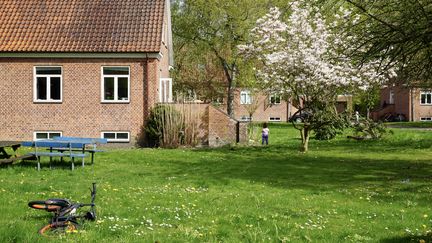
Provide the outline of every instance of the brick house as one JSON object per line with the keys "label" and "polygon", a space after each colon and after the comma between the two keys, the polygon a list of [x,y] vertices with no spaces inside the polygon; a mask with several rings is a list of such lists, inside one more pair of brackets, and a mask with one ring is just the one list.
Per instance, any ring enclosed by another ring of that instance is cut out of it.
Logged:
{"label": "brick house", "polygon": [[[253,121],[266,122],[287,122],[298,110],[295,102],[291,101],[287,102],[281,96],[276,94],[268,95],[259,92],[257,93],[252,93],[247,89],[238,89],[235,94],[234,109],[235,118],[242,121],[249,121],[251,112]],[[352,104],[352,95],[338,95],[336,107],[339,113],[351,108]]]}
{"label": "brick house", "polygon": [[122,142],[135,144],[137,138],[152,106],[159,102],[170,102],[172,93],[172,81],[169,77],[169,70],[173,62],[170,11],[170,0],[120,0],[116,1],[104,0],[93,1],[39,0],[3,0],[0,11],[0,140],[28,140],[40,138],[49,138],[57,135],[70,136],[105,137],[111,142]]}
{"label": "brick house", "polygon": [[432,121],[432,93],[430,89],[412,88],[400,85],[396,85],[394,86],[388,86],[381,89],[380,96],[380,107],[372,113],[372,117],[374,120],[391,119],[401,115],[401,117],[408,121]]}

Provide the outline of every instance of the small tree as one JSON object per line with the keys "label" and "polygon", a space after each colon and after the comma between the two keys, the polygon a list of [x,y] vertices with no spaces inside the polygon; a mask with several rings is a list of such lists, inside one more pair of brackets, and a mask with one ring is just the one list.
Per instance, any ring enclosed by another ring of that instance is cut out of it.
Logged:
{"label": "small tree", "polygon": [[352,59],[343,53],[355,39],[346,32],[339,31],[338,26],[346,20],[342,16],[351,14],[347,11],[332,23],[327,23],[325,18],[320,14],[319,9],[304,1],[296,1],[291,3],[291,13],[285,22],[282,19],[281,12],[276,8],[272,8],[269,13],[257,21],[256,26],[251,32],[252,43],[238,47],[246,58],[255,58],[259,63],[257,70],[257,75],[263,84],[275,90],[280,90],[290,96],[303,101],[298,112],[305,112],[309,114],[302,125],[297,127],[300,132],[302,140],[301,151],[307,152],[310,135],[313,131],[329,123],[337,114],[335,107],[338,94],[349,92],[354,87],[366,86],[371,82],[382,81],[386,77],[378,72],[380,66],[378,62],[369,62],[357,67]]}

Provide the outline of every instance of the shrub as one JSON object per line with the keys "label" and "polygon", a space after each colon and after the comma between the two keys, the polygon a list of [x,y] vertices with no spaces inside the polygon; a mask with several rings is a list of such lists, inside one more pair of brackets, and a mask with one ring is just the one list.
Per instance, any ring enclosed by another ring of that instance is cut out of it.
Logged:
{"label": "shrub", "polygon": [[382,138],[382,136],[388,133],[388,131],[385,125],[381,122],[373,122],[375,121],[368,119],[366,119],[360,123],[355,124],[354,127],[354,131],[357,138],[368,139],[378,139]]}
{"label": "shrub", "polygon": [[182,105],[179,112],[173,105],[159,105],[153,108],[150,113],[149,119],[148,119],[144,129],[145,137],[145,145],[151,147],[175,148],[183,145],[196,146],[198,143],[198,135],[199,129],[198,125],[201,114],[200,111],[195,110],[192,103],[192,105]]}
{"label": "shrub", "polygon": [[314,131],[316,140],[330,140],[335,138],[338,134],[342,134],[343,131],[350,126],[349,118],[347,113],[340,113],[342,114],[334,113],[328,113],[322,112],[324,113],[318,113],[315,115],[315,119],[319,119],[320,121],[316,123],[321,125],[316,127]]}

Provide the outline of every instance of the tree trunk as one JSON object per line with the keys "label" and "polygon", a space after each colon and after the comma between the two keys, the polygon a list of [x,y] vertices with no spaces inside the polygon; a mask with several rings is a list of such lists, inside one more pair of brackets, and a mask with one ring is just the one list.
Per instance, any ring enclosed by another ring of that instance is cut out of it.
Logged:
{"label": "tree trunk", "polygon": [[223,67],[225,76],[228,84],[227,95],[227,111],[228,115],[232,118],[234,118],[234,97],[236,86],[236,64],[234,63],[230,66],[224,58],[223,58],[215,51],[216,55],[218,56],[221,63]]}
{"label": "tree trunk", "polygon": [[232,118],[234,118],[235,114],[234,113],[234,101],[235,85],[233,84],[234,82],[230,77],[228,80],[227,101],[227,111],[228,115]]}
{"label": "tree trunk", "polygon": [[305,153],[308,152],[308,147],[309,139],[310,135],[309,130],[308,128],[304,128],[299,132],[301,132],[302,144],[301,143],[300,151]]}

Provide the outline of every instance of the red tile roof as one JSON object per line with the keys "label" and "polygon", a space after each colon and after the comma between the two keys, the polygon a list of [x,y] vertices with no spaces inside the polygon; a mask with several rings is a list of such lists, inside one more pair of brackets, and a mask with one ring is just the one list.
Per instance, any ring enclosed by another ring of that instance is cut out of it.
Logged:
{"label": "red tile roof", "polygon": [[165,0],[0,0],[0,52],[159,52],[160,48],[165,4]]}

